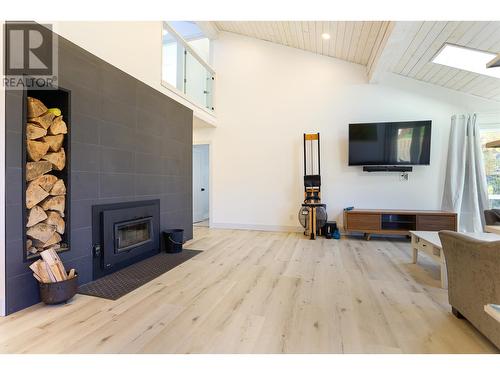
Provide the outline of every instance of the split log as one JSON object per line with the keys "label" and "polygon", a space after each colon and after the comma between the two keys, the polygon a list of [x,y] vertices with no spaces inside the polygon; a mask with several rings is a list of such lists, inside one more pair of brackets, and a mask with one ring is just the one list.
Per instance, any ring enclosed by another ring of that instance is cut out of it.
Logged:
{"label": "split log", "polygon": [[67,134],[67,126],[65,122],[63,120],[62,116],[58,116],[53,120],[52,124],[48,130],[49,135]]}
{"label": "split log", "polygon": [[40,202],[44,200],[48,195],[49,197],[49,193],[40,187],[39,185],[29,184],[27,189],[26,192],[26,206],[29,210],[30,209],[32,208]]}
{"label": "split log", "polygon": [[36,162],[28,162],[26,166],[26,179],[27,181],[31,181],[48,172],[52,170],[52,163],[48,161],[40,161]]}
{"label": "split log", "polygon": [[59,171],[63,169],[65,169],[64,168],[66,164],[66,158],[64,148],[61,148],[59,152],[48,153],[41,158],[44,160],[46,160],[51,162],[54,169]]}
{"label": "split log", "polygon": [[29,159],[30,160],[35,162],[40,160],[44,156],[47,154],[49,147],[48,143],[43,142],[28,140],[27,143],[27,151]]}
{"label": "split log", "polygon": [[55,232],[43,246],[44,249],[48,249],[52,247],[54,245],[58,244],[62,239],[59,233]]}
{"label": "split log", "polygon": [[34,239],[32,239],[33,247],[41,251],[43,251],[44,242]]}
{"label": "split log", "polygon": [[41,101],[37,99],[32,97],[28,97],[27,100],[27,116],[30,117],[37,117],[47,112],[47,108]]}
{"label": "split log", "polygon": [[46,283],[55,282],[56,280],[54,276],[47,268],[48,267],[46,263],[42,260],[38,260],[29,266],[32,271],[38,276],[43,283]]}
{"label": "split log", "polygon": [[60,249],[61,247],[60,243],[57,243],[53,245],[46,249],[44,250],[52,250],[56,251]]}
{"label": "split log", "polygon": [[48,129],[53,125],[55,115],[54,114],[50,112],[46,112],[46,113],[38,117],[31,118],[30,117],[29,122],[35,123],[47,130]]}
{"label": "split log", "polygon": [[26,233],[30,238],[35,239],[45,244],[48,240],[52,238],[57,229],[53,226],[45,223],[39,223],[29,228]]}
{"label": "split log", "polygon": [[51,270],[48,264],[44,261],[40,260],[39,268],[40,270],[48,280],[47,282],[54,282],[58,281],[57,279]]}
{"label": "split log", "polygon": [[54,250],[51,249],[44,251],[40,254],[42,258],[56,278],[57,281],[61,281],[67,279],[67,273],[64,267],[62,262],[57,254]]}
{"label": "split log", "polygon": [[32,263],[29,267],[33,272],[39,275],[38,265],[40,261],[40,260],[35,261],[37,262]]}
{"label": "split log", "polygon": [[67,279],[68,274],[65,268],[63,263],[58,255],[56,251],[52,250],[51,251],[52,256],[56,259],[57,266],[63,277],[63,279]]}
{"label": "split log", "polygon": [[[28,221],[26,225],[27,227],[31,227],[47,219],[48,217],[47,213],[40,207],[40,206],[36,205],[30,209],[28,216]],[[47,224],[53,224],[48,222]],[[32,246],[32,241],[31,244]]]}
{"label": "split log", "polygon": [[63,133],[58,135],[52,136],[48,135],[43,137],[43,141],[49,145],[49,147],[50,151],[55,152],[59,151],[61,148],[63,143],[64,137]]}
{"label": "split log", "polygon": [[50,195],[54,196],[65,195],[66,193],[66,188],[63,180],[59,178],[50,191]]}
{"label": "split log", "polygon": [[54,113],[55,116],[58,117],[56,116],[61,116],[61,110],[58,108],[49,108],[48,111]]}
{"label": "split log", "polygon": [[47,244],[40,241],[36,240],[33,239],[33,247],[38,248],[36,249],[40,252],[46,250],[50,248],[51,249],[57,250],[61,248],[61,242],[56,243],[52,245],[47,245]]}
{"label": "split log", "polygon": [[26,242],[26,249],[28,250],[33,247],[33,243],[31,239],[27,239]]}
{"label": "split log", "polygon": [[27,123],[26,128],[27,139],[31,140],[40,138],[46,136],[47,132],[47,130],[42,127],[38,126],[37,124],[31,123]]}
{"label": "split log", "polygon": [[44,272],[40,263],[44,263],[40,260],[35,261],[37,262],[32,263],[29,267],[33,272],[33,274],[38,281],[42,282],[47,283],[51,281],[47,274]]}
{"label": "split log", "polygon": [[49,174],[45,174],[37,178],[30,182],[30,185],[38,185],[43,189],[48,192],[50,192],[54,185],[58,180],[58,178],[53,175]]}
{"label": "split log", "polygon": [[56,232],[62,235],[65,231],[65,222],[64,220],[58,212],[54,211],[47,211],[46,214],[46,218],[44,222],[44,223],[55,226],[56,228]]}
{"label": "split log", "polygon": [[64,217],[65,203],[65,196],[54,196],[48,198],[41,203],[41,207],[46,211],[57,211],[62,215],[60,216]]}

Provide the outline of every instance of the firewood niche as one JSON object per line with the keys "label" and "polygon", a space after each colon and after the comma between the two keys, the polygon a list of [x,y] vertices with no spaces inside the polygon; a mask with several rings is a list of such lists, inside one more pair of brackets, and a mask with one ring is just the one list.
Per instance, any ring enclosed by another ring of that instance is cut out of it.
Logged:
{"label": "firewood niche", "polygon": [[41,252],[48,249],[52,249],[58,252],[70,250],[69,210],[70,198],[70,168],[69,164],[70,132],[70,91],[59,89],[57,90],[33,90],[25,91],[24,99],[25,103],[23,137],[24,141],[23,154],[24,175],[23,182],[23,199],[25,203],[24,217],[24,227],[25,259],[28,260],[39,257]]}

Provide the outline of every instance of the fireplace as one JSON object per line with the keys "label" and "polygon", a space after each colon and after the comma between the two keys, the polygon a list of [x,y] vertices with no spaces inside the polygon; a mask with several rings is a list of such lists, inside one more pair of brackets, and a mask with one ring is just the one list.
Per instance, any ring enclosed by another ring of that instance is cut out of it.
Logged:
{"label": "fireplace", "polygon": [[153,228],[153,217],[145,217],[147,218],[136,219],[114,224],[115,247],[114,249],[114,253],[127,252],[145,244],[153,242],[153,237],[154,233]]}
{"label": "fireplace", "polygon": [[[30,212],[26,205],[26,190],[32,181],[26,181],[26,164],[31,161],[27,152],[27,135],[31,135],[33,141],[48,136],[47,140],[55,141],[61,138],[32,126],[28,127],[27,96],[36,98],[49,108],[59,108],[67,126],[62,145],[66,158],[66,167],[45,173],[56,177],[66,185],[64,209],[60,198],[53,202],[60,205],[36,211],[47,221],[57,219],[61,241],[53,245],[66,266],[77,270],[81,284],[90,282],[93,278],[103,274],[104,261],[101,255],[95,258],[94,244],[104,252],[100,237],[94,239],[92,231],[102,232],[92,222],[92,206],[120,202],[161,199],[160,230],[169,227],[185,229],[186,238],[192,238],[192,193],[190,189],[192,176],[192,110],[65,39],[54,34],[58,44],[58,90],[16,90],[5,88],[5,99],[1,104],[5,109],[5,128],[2,135],[5,139],[5,153],[1,159],[5,169],[5,190],[1,199],[5,200],[5,252],[5,274],[0,284],[5,284],[5,299],[6,313],[10,314],[39,302],[39,287],[28,266],[37,259],[41,243],[32,240],[26,232]],[[50,194],[37,205],[40,206],[53,193],[50,179],[40,187]],[[159,236],[156,227],[152,225],[155,242]],[[63,223],[54,212],[58,212],[64,222],[64,234]],[[109,272],[120,266],[116,264]],[[135,126],[140,118],[140,127]]]}
{"label": "fireplace", "polygon": [[160,252],[160,235],[159,231],[160,223],[160,200],[150,200],[151,201],[128,202],[93,206],[92,228],[93,232],[93,280],[113,272]]}

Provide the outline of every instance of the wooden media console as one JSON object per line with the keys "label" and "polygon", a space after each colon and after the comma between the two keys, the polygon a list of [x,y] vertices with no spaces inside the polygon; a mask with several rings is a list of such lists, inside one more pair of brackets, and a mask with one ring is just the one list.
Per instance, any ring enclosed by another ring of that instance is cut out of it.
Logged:
{"label": "wooden media console", "polygon": [[424,231],[457,230],[457,217],[456,213],[443,211],[393,210],[360,209],[355,209],[348,211],[344,211],[344,228],[347,233],[352,232],[360,232],[365,234],[366,239],[369,239],[372,234],[391,235],[409,235],[411,231]]}

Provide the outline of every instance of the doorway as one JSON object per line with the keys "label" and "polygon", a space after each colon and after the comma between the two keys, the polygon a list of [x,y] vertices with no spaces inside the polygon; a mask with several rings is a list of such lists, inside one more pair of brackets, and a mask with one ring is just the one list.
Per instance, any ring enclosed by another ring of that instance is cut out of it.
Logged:
{"label": "doorway", "polygon": [[199,145],[193,145],[193,224],[201,226],[208,226],[209,220],[209,144],[201,144]]}

